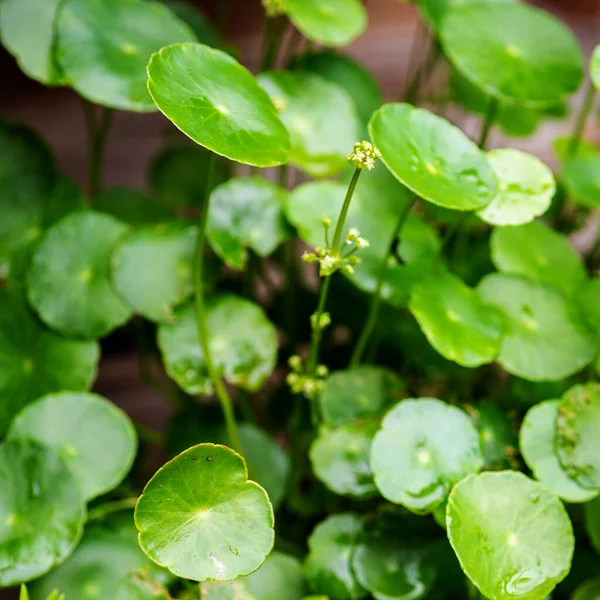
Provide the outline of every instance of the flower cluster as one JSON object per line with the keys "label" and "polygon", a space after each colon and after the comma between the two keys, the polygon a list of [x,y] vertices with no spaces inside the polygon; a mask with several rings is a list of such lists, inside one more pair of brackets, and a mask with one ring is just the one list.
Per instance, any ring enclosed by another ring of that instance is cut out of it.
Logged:
{"label": "flower cluster", "polygon": [[316,313],[311,315],[310,319],[311,323],[311,327],[313,330],[318,329],[322,331],[328,327],[331,323],[331,318],[330,313],[326,312],[322,312],[319,317]]}
{"label": "flower cluster", "polygon": [[293,394],[302,394],[311,399],[324,388],[324,379],[328,376],[329,372],[325,365],[317,365],[314,375],[309,373],[304,370],[304,366],[300,356],[295,355],[289,358],[288,364],[292,371],[287,377],[286,380]]}
{"label": "flower cluster", "polygon": [[267,16],[271,18],[279,16],[285,13],[285,0],[262,0],[262,4],[266,12]]}
{"label": "flower cluster", "polygon": [[348,155],[348,161],[357,168],[371,170],[375,167],[376,160],[381,157],[381,152],[371,143],[367,141],[364,141],[355,143],[353,152]]}

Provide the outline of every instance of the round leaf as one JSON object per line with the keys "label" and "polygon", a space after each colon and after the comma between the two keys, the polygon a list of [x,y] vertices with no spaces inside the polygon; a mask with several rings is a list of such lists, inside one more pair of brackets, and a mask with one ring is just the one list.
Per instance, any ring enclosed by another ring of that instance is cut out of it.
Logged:
{"label": "round leaf", "polygon": [[247,247],[260,256],[266,257],[271,254],[288,235],[289,230],[283,214],[283,209],[287,195],[285,189],[259,177],[234,178],[215,189],[211,196],[211,205],[207,226],[207,235],[212,248],[224,261],[230,267],[239,270],[244,270],[248,256]]}
{"label": "round leaf", "polygon": [[[460,6],[473,0],[418,0],[417,3],[421,13],[430,26],[437,30],[448,12],[455,7]],[[477,0],[481,2],[511,2],[516,0]]]}
{"label": "round leaf", "polygon": [[72,552],[80,538],[85,520],[85,506],[75,477],[56,451],[32,441],[11,441],[0,444],[0,513],[2,517],[2,528],[0,532],[0,586],[5,587],[38,577],[64,561]]}
{"label": "round leaf", "polygon": [[375,436],[371,450],[371,467],[377,487],[385,498],[395,503],[402,504],[414,512],[430,512],[445,499],[453,484],[469,474],[478,472],[484,464],[478,432],[469,416],[460,409],[436,399],[421,398],[401,401],[384,417],[381,428]]}
{"label": "round leaf", "polygon": [[579,313],[558,290],[514,276],[501,274],[493,274],[484,278],[477,289],[484,301],[497,307],[506,315],[506,331],[498,361],[509,373],[533,381],[556,381],[576,373],[592,360],[595,350],[595,337],[582,319]]}
{"label": "round leaf", "polygon": [[600,492],[600,438],[598,434],[600,426],[600,382],[574,386],[563,395],[556,422],[556,450],[561,463],[568,475],[584,488]]}
{"label": "round leaf", "polygon": [[462,569],[483,595],[491,600],[531,600],[545,597],[568,573],[574,548],[573,530],[568,515],[558,498],[543,485],[531,480],[524,475],[513,471],[494,472],[467,477],[454,488],[449,499],[447,511],[447,526],[449,540],[459,559]]}
{"label": "round leaf", "polygon": [[367,14],[360,0],[285,0],[285,10],[290,20],[301,33],[310,40],[326,46],[344,46],[363,33],[367,26]]}
{"label": "round leaf", "polygon": [[446,55],[455,68],[476,85],[495,98],[529,107],[543,107],[555,104],[578,89],[582,81],[584,67],[581,49],[573,33],[560,21],[548,13],[519,2],[502,3],[489,2],[485,3],[469,3],[453,8],[443,21],[440,33]]}
{"label": "round leaf", "polygon": [[595,87],[600,91],[600,44],[594,50],[591,58],[590,65],[590,73],[592,81]]}
{"label": "round leaf", "polygon": [[304,578],[300,562],[294,557],[275,551],[269,555],[264,563],[258,570],[241,580],[252,595],[261,600],[302,600],[305,589]]}
{"label": "round leaf", "polygon": [[492,362],[500,351],[504,329],[503,317],[497,309],[484,303],[476,292],[464,284],[461,279],[449,273],[442,272],[422,281],[413,288],[409,307],[427,338],[435,349],[444,357],[466,367],[474,367]]}
{"label": "round leaf", "polygon": [[4,435],[13,417],[24,407],[42,395],[67,389],[76,391],[89,389],[95,377],[100,350],[97,342],[71,340],[57,335],[43,327],[26,306],[24,297],[17,289],[0,289],[0,435]]}
{"label": "round leaf", "polygon": [[136,507],[136,524],[140,532],[139,542],[142,548],[154,562],[167,568],[178,577],[200,581],[211,580],[229,580],[253,572],[262,564],[272,548],[274,540],[274,516],[266,492],[257,484],[247,479],[247,470],[243,459],[230,449],[210,444],[201,444],[187,450],[161,468],[148,483]]}
{"label": "round leaf", "polygon": [[109,280],[110,256],[116,242],[126,230],[126,225],[106,214],[90,211],[81,211],[63,218],[46,232],[33,257],[27,276],[27,291],[29,301],[46,324],[66,335],[88,338],[102,337],[128,320],[132,312],[114,292]]}
{"label": "round leaf", "polygon": [[[277,351],[277,331],[258,305],[233,295],[224,295],[207,299],[207,322],[213,359],[216,367],[226,380],[232,384],[250,391],[259,390],[275,366]],[[177,311],[175,323],[163,324],[158,329],[158,341],[167,372],[186,393],[209,395],[213,390],[198,337],[195,307],[190,305]]]}
{"label": "round leaf", "polygon": [[305,564],[305,573],[307,581],[313,591],[326,594],[334,600],[360,600],[366,596],[366,592],[358,582],[352,570],[351,563],[357,537],[362,530],[362,522],[358,515],[351,513],[330,516],[316,526],[308,539],[309,552]]}
{"label": "round leaf", "polygon": [[278,71],[259,75],[259,82],[271,98],[274,104],[280,107],[279,115],[290,134],[291,142],[290,163],[313,177],[320,177],[339,173],[347,166],[347,157],[358,137],[359,125],[355,108],[349,95],[341,88],[317,75],[299,71],[293,72]]}
{"label": "round leaf", "polygon": [[122,481],[131,468],[137,450],[137,438],[135,430],[128,416],[113,404],[97,394],[64,392],[45,396],[25,408],[13,421],[7,436],[9,440],[31,439],[58,450],[77,479],[86,501],[113,489]]}
{"label": "round leaf", "polygon": [[69,84],[83,97],[94,103],[117,109],[145,112],[157,109],[147,91],[145,68],[150,56],[164,46],[178,42],[190,42],[195,40],[194,33],[167,8],[158,2],[139,0],[63,0],[57,23],[57,54],[59,63]]}
{"label": "round leaf", "polygon": [[154,223],[168,218],[172,216],[169,209],[134,189],[124,188],[110,188],[102,190],[93,200],[92,203],[96,210],[107,213],[129,224],[136,225],[147,223]]}
{"label": "round leaf", "polygon": [[563,175],[563,182],[569,197],[573,199],[576,203],[586,208],[595,209],[600,209],[600,178],[598,174],[600,169],[600,152],[595,151],[593,152],[580,152],[575,157],[568,160],[564,166]]}
{"label": "round leaf", "polygon": [[499,181],[499,191],[491,203],[482,210],[478,212],[478,216],[488,224],[500,226],[524,224],[545,213],[549,207],[556,190],[553,174],[547,166],[534,156],[511,148],[494,150],[488,153],[488,159]]}
{"label": "round leaf", "polygon": [[484,154],[464,133],[444,119],[424,109],[418,109],[408,104],[387,104],[374,113],[369,125],[369,130],[374,143],[382,153],[382,160],[396,178],[422,198],[445,208],[467,211],[482,208],[491,202],[497,191],[498,185],[495,175]]}
{"label": "round leaf", "polygon": [[235,161],[260,167],[268,167],[282,164],[287,161],[290,145],[288,133],[277,116],[275,107],[250,73],[229,55],[201,44],[185,43],[165,47],[153,55],[148,66],[148,88],[154,101],[163,114],[182,131],[196,142],[214,152]]}
{"label": "round leaf", "polygon": [[186,223],[172,222],[136,228],[132,230],[120,239],[112,256],[112,282],[119,295],[136,312],[153,321],[174,321],[174,309],[191,295],[193,290],[193,264],[197,227]]}
{"label": "round leaf", "polygon": [[561,400],[548,400],[532,407],[527,413],[521,427],[519,444],[522,455],[534,476],[567,502],[586,502],[595,497],[598,493],[581,487],[567,475],[559,461],[555,448],[556,421]]}

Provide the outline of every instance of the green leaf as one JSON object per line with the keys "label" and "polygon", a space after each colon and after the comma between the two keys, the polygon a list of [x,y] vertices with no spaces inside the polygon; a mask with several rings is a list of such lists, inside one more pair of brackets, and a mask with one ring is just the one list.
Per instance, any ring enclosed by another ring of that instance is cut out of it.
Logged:
{"label": "green leaf", "polygon": [[258,570],[240,580],[246,587],[252,595],[261,600],[301,600],[305,591],[305,586],[302,566],[297,558],[275,551],[269,555],[264,563]]}
{"label": "green leaf", "polygon": [[513,471],[494,472],[467,477],[454,488],[449,499],[447,513],[448,537],[465,573],[483,595],[491,600],[532,600],[544,598],[569,573],[574,547],[573,531],[568,515],[558,498],[543,485]]}
{"label": "green leaf", "polygon": [[285,10],[289,18],[296,28],[306,37],[312,41],[325,46],[345,46],[364,32],[367,26],[367,13],[360,0],[285,0]]}
{"label": "green leaf", "polygon": [[84,98],[94,103],[117,109],[142,112],[153,111],[157,109],[147,91],[145,68],[150,56],[164,46],[178,42],[190,42],[195,40],[194,33],[167,8],[158,2],[139,0],[63,0],[57,21],[57,57],[68,83]]}
{"label": "green leaf", "polygon": [[600,554],[600,497],[584,504],[585,526],[591,543],[595,550]]}
{"label": "green leaf", "polygon": [[[421,13],[427,22],[434,30],[438,30],[443,20],[449,11],[456,7],[463,5],[473,0],[418,0],[417,3]],[[515,0],[477,0],[482,3],[489,2],[491,3],[496,2],[501,3],[512,2]]]}
{"label": "green leaf", "polygon": [[257,598],[249,592],[243,582],[239,581],[234,581],[230,582],[208,582],[200,584],[200,600],[257,600]]}
{"label": "green leaf", "polygon": [[577,90],[582,82],[584,69],[583,56],[578,41],[570,30],[560,21],[548,13],[519,2],[502,3],[489,2],[485,3],[468,3],[451,9],[443,21],[440,32],[441,40],[446,55],[455,68],[473,83],[495,98],[504,101],[534,108],[554,105]]}
{"label": "green leaf", "polygon": [[335,427],[322,426],[316,438],[312,443],[309,454],[314,475],[324,483],[333,493],[359,498],[369,498],[377,495],[377,491],[369,465],[369,458],[372,441],[379,424],[375,421],[359,421],[354,423],[348,423]]}
{"label": "green leaf", "polygon": [[85,533],[81,542],[70,558],[62,565],[44,577],[33,582],[30,589],[32,600],[44,600],[51,590],[60,589],[66,600],[75,599],[101,599],[112,600],[125,577],[132,571],[142,571],[158,582],[165,583],[165,575],[141,551],[135,539],[129,539],[109,530],[93,527]]}
{"label": "green leaf", "polygon": [[598,493],[581,487],[572,479],[568,476],[560,463],[555,449],[556,423],[560,404],[560,400],[548,400],[532,407],[527,413],[521,427],[519,443],[521,454],[536,478],[567,502],[586,502],[598,495]]}
{"label": "green leaf", "polygon": [[161,0],[176,16],[187,24],[194,33],[198,41],[209,46],[216,47],[222,46],[219,34],[202,11],[194,4],[185,0]]}
{"label": "green leaf", "polygon": [[[233,295],[227,294],[207,299],[207,324],[210,334],[210,344],[216,368],[229,383],[250,391],[256,391],[261,388],[275,366],[277,353],[277,332],[260,307],[252,302]],[[158,342],[168,374],[189,394],[210,395],[212,386],[198,337],[194,306],[189,305],[176,312],[175,323],[161,324],[158,330]]]}
{"label": "green leaf", "polygon": [[133,229],[120,238],[112,256],[112,283],[119,296],[136,312],[155,322],[175,320],[174,309],[192,295],[193,287],[193,261],[197,231],[197,227],[183,222],[168,222],[150,226],[146,226]]}
{"label": "green leaf", "polygon": [[518,277],[502,274],[491,274],[484,278],[477,289],[484,301],[497,307],[506,315],[506,331],[498,361],[509,373],[533,381],[557,381],[578,372],[592,360],[595,350],[595,337],[574,306],[556,289]]}
{"label": "green leaf", "polygon": [[600,429],[600,383],[591,383],[575,385],[564,394],[560,404],[556,421],[556,450],[561,463],[568,475],[578,484],[584,488],[600,492],[600,437],[598,433]]}
{"label": "green leaf", "polygon": [[330,516],[316,526],[308,539],[309,552],[305,562],[305,576],[310,587],[313,591],[326,594],[334,600],[360,600],[365,597],[367,593],[358,582],[351,565],[357,537],[362,530],[362,523],[360,517],[352,512]]}
{"label": "green leaf", "polygon": [[494,150],[488,153],[488,159],[499,181],[499,191],[490,204],[477,213],[482,220],[492,225],[503,226],[524,224],[545,213],[549,207],[556,190],[554,178],[550,169],[535,156],[510,148]]}
{"label": "green leaf", "polygon": [[588,321],[599,334],[600,332],[600,277],[595,277],[585,282],[582,287],[578,289],[576,297],[581,311]]}
{"label": "green leaf", "polygon": [[136,190],[128,188],[108,188],[103,190],[93,199],[92,204],[97,211],[107,213],[126,223],[133,225],[152,223],[170,218],[172,214],[169,208],[160,204],[155,200],[147,196]]}
{"label": "green leaf", "polygon": [[114,600],[172,600],[167,590],[162,586],[152,581],[144,576],[144,571],[130,573],[122,580],[117,589]]}
{"label": "green leaf", "polygon": [[570,600],[597,600],[600,596],[600,578],[596,578],[585,582],[576,588],[575,592],[571,595]]}
{"label": "green leaf", "polygon": [[150,558],[179,577],[200,581],[213,580],[230,580],[253,572],[262,564],[272,548],[274,539],[274,522],[273,511],[266,492],[257,484],[247,479],[247,470],[243,459],[230,449],[212,444],[201,444],[187,450],[161,468],[148,483],[136,507],[136,524],[140,532],[140,545]]}
{"label": "green leaf", "polygon": [[445,208],[467,211],[482,208],[491,202],[497,191],[498,183],[484,153],[460,130],[444,119],[424,109],[418,109],[408,104],[387,104],[374,113],[369,125],[369,130],[374,143],[382,153],[382,160],[396,178],[422,198]]}
{"label": "green leaf", "polygon": [[490,244],[494,264],[499,271],[509,274],[522,276],[534,282],[545,283],[559,288],[567,294],[571,294],[579,288],[586,278],[586,271],[582,258],[574,249],[564,235],[555,231],[541,222],[536,221],[517,227],[496,228],[492,233]]}
{"label": "green leaf", "polygon": [[117,241],[127,229],[125,224],[106,214],[92,211],[79,211],[64,218],[50,228],[44,235],[33,257],[27,276],[27,293],[29,301],[44,322],[49,326],[65,335],[76,337],[95,338],[104,336],[125,323],[131,317],[131,311],[114,292],[109,279],[110,256]]}
{"label": "green leaf", "polygon": [[86,501],[114,489],[124,478],[131,468],[137,449],[137,438],[135,430],[128,416],[116,406],[101,396],[83,392],[75,393],[64,392],[45,396],[28,406],[13,420],[7,436],[9,440],[31,439],[58,450],[77,479]]}
{"label": "green leaf", "polygon": [[43,327],[26,306],[24,296],[18,289],[0,289],[0,435],[4,435],[13,417],[24,407],[42,395],[67,389],[77,391],[89,389],[95,377],[100,351],[97,342],[71,340],[57,335]]}
{"label": "green leaf", "polygon": [[469,416],[460,409],[433,398],[420,398],[401,401],[386,415],[373,441],[371,452],[371,467],[377,487],[385,498],[418,513],[430,512],[445,499],[453,484],[469,474],[477,472],[483,467],[483,456],[478,432]]}
{"label": "green leaf", "polygon": [[591,58],[590,65],[590,71],[591,79],[595,87],[600,91],[600,44],[594,50]]}
{"label": "green leaf", "polygon": [[326,379],[324,388],[319,396],[319,401],[324,424],[331,426],[342,425],[361,418],[376,417],[382,414],[385,408],[394,403],[405,396],[403,383],[394,372],[381,367],[371,366],[360,366],[355,369],[334,372]]}
{"label": "green leaf", "polygon": [[21,584],[19,600],[29,600],[29,595],[26,588],[25,584]]}
{"label": "green leaf", "polygon": [[359,123],[354,105],[348,93],[336,84],[330,82],[317,75],[299,71],[293,72],[280,71],[261,74],[257,80],[279,109],[279,116],[289,132],[291,141],[290,163],[314,178],[337,174],[347,166],[347,157],[358,137]]}
{"label": "green leaf", "polygon": [[504,330],[503,315],[495,308],[483,302],[477,292],[465,285],[461,279],[449,273],[440,272],[414,286],[409,305],[410,310],[433,347],[444,357],[466,367],[475,367],[492,362],[500,351]]}
{"label": "green leaf", "polygon": [[5,48],[13,54],[17,60],[21,69],[29,76],[44,84],[49,85],[61,83],[61,74],[54,55],[56,39],[55,32],[56,14],[61,0],[3,0],[0,4],[0,37]]}
{"label": "green leaf", "polygon": [[[182,131],[196,142],[214,152],[235,161],[260,167],[269,167],[286,163],[290,148],[289,135],[277,115],[275,107],[250,73],[228,54],[200,44],[186,43],[165,47],[153,55],[148,66],[148,88],[154,101],[163,114]],[[197,73],[202,73],[203,77],[197,77]],[[229,84],[235,80],[235,87]]]}
{"label": "green leaf", "polygon": [[569,197],[579,205],[591,209],[600,209],[600,178],[598,174],[600,167],[600,153],[596,150],[593,152],[583,151],[579,151],[577,155],[566,162],[563,171],[563,182]]}
{"label": "green leaf", "polygon": [[[6,587],[38,577],[65,561],[73,551],[81,536],[86,515],[84,502],[75,477],[56,451],[32,441],[19,441],[3,442],[0,446],[0,513],[2,517],[2,528],[0,532],[0,587]],[[31,597],[36,600],[33,587]]]}
{"label": "green leaf", "polygon": [[207,236],[214,251],[227,265],[234,269],[241,270],[245,268],[248,256],[247,248],[251,249],[260,256],[265,257],[271,254],[289,235],[289,230],[282,210],[287,198],[287,193],[285,189],[260,177],[234,178],[215,189],[211,196],[211,206],[207,226]]}

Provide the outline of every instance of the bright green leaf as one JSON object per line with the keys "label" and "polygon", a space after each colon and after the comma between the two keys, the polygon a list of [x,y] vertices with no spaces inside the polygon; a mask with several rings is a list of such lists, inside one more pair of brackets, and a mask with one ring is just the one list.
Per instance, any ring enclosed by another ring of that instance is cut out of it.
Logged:
{"label": "bright green leaf", "polygon": [[586,208],[595,209],[600,209],[600,178],[599,174],[600,166],[600,152],[596,151],[592,152],[583,151],[579,151],[577,155],[566,162],[564,166],[563,175],[563,182],[570,198],[578,204]]}
{"label": "bright green leaf", "polygon": [[595,87],[600,91],[600,44],[594,50],[591,58],[590,65],[590,73],[592,81]]}
{"label": "bright green leaf", "polygon": [[581,312],[598,333],[600,333],[600,277],[595,277],[585,282],[583,286],[578,291],[576,296]]}
{"label": "bright green leaf", "polygon": [[[432,26],[434,30],[438,30],[443,20],[449,11],[456,7],[461,6],[473,0],[418,0],[417,3],[421,13],[430,26]],[[515,0],[477,0],[481,2],[511,2]]]}
{"label": "bright green leaf", "polygon": [[108,188],[103,190],[93,199],[92,204],[97,211],[108,213],[124,222],[132,225],[136,225],[148,223],[153,223],[170,218],[172,214],[168,207],[160,204],[155,200],[147,196],[136,190],[128,188]]}
{"label": "bright green leaf", "polygon": [[305,591],[305,586],[302,566],[297,558],[275,551],[269,555],[264,563],[258,570],[238,581],[243,582],[252,595],[261,600],[301,600]]}

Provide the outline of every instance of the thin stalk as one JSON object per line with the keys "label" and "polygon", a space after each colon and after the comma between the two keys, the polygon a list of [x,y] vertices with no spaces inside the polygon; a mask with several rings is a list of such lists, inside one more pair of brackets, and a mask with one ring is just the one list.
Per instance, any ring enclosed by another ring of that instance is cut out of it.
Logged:
{"label": "thin stalk", "polygon": [[335,252],[339,252],[343,232],[348,212],[353,195],[360,176],[362,172],[362,169],[356,168],[350,183],[337,223],[331,248]]}
{"label": "thin stalk", "polygon": [[107,138],[114,114],[113,109],[103,108],[99,121],[97,121],[94,112],[94,106],[84,100],[84,111],[90,146],[88,162],[88,186],[91,199],[101,190],[103,160]]}
{"label": "thin stalk", "polygon": [[389,260],[395,240],[399,236],[406,219],[410,211],[416,202],[416,197],[411,202],[407,204],[404,210],[401,214],[395,228],[391,239],[389,248],[384,257],[379,274],[375,290],[373,294],[368,316],[360,336],[354,348],[349,365],[352,370],[359,365],[369,340],[377,323],[379,315],[382,299],[381,293],[385,279],[389,266]]}
{"label": "thin stalk", "polygon": [[97,521],[102,519],[106,516],[113,513],[135,508],[138,498],[136,497],[130,497],[107,503],[90,510],[88,513],[87,522]]}
{"label": "thin stalk", "polygon": [[590,82],[581,108],[577,118],[573,134],[567,149],[566,156],[567,160],[575,156],[579,148],[585,127],[586,122],[593,106],[596,93],[596,89]]}
{"label": "thin stalk", "polygon": [[225,386],[214,364],[210,344],[210,337],[207,322],[203,283],[204,267],[204,254],[206,243],[206,226],[210,203],[210,196],[215,169],[216,156],[211,152],[208,180],[201,207],[201,213],[195,253],[194,285],[197,329],[209,376],[212,381],[223,412],[228,437],[232,447],[236,452],[241,453],[242,449],[231,399]]}
{"label": "thin stalk", "polygon": [[485,149],[485,146],[488,140],[489,135],[496,118],[499,105],[497,98],[490,97],[481,132],[478,144],[481,149]]}
{"label": "thin stalk", "polygon": [[273,18],[267,18],[265,33],[265,40],[263,48],[263,54],[261,62],[261,71],[265,71],[274,68],[279,52],[280,47],[284,37],[286,26],[286,20],[282,17],[277,17]]}

